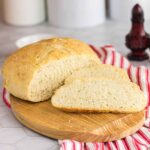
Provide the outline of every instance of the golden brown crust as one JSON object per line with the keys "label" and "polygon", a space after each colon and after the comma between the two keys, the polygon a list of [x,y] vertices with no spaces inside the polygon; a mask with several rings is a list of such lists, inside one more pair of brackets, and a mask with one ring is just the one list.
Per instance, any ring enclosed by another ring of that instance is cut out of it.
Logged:
{"label": "golden brown crust", "polygon": [[52,39],[44,40],[24,47],[20,49],[6,59],[2,69],[2,74],[4,83],[4,87],[11,93],[16,96],[23,99],[28,99],[28,90],[29,84],[32,79],[35,72],[42,66],[48,63],[59,60],[66,57],[73,55],[84,55],[98,62],[98,58],[88,45],[78,40],[67,38],[54,38]]}
{"label": "golden brown crust", "polygon": [[88,108],[84,109],[74,108],[61,107],[55,106],[52,104],[52,106],[56,108],[66,112],[79,113],[134,113],[142,111],[143,110],[137,110],[131,109],[126,111],[114,109],[115,110],[107,109],[86,109]]}

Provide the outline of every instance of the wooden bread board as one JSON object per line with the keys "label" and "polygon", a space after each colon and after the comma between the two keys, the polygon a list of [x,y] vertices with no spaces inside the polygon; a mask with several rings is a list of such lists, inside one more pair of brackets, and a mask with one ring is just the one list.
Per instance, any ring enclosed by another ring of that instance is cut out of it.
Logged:
{"label": "wooden bread board", "polygon": [[145,117],[145,113],[144,110],[140,112],[131,114],[124,114],[102,113],[96,114],[84,113],[69,113],[61,111],[57,109],[52,106],[50,101],[46,101],[38,103],[33,103],[21,100],[11,95],[10,98],[11,102],[12,110],[17,119],[23,124],[33,130],[39,133],[52,138],[59,139],[69,139],[86,142],[103,142],[116,140],[127,136],[135,132],[143,125]]}

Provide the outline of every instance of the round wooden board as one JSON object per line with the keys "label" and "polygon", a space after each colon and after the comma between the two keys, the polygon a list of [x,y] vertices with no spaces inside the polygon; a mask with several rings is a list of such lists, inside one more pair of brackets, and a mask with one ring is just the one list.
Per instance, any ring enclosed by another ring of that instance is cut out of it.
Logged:
{"label": "round wooden board", "polygon": [[132,114],[123,114],[101,113],[97,114],[75,113],[69,113],[61,111],[55,108],[51,105],[50,101],[48,101],[37,103],[33,103],[21,100],[15,97],[11,96],[10,95],[12,110],[17,119],[23,124],[33,130],[39,133],[55,139],[71,139],[79,141],[88,142],[103,142],[116,140],[122,138],[131,134],[135,132],[143,125],[144,121],[145,115],[144,111]]}

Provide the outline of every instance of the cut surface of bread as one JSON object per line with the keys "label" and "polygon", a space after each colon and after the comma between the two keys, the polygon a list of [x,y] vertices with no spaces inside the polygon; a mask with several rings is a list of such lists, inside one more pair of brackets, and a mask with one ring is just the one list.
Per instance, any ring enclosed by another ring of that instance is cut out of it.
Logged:
{"label": "cut surface of bread", "polygon": [[66,84],[58,89],[56,91],[51,100],[53,106],[60,109],[67,111],[74,112],[105,112],[124,113],[131,113],[140,111],[144,109],[146,105],[146,100],[144,95],[137,85],[129,81],[123,81],[108,79],[104,78],[104,79],[100,78],[102,79],[91,79],[79,80],[75,80]]}
{"label": "cut surface of bread", "polygon": [[60,85],[61,85],[65,78],[71,73],[75,70],[80,68],[94,64],[100,63],[100,60],[90,47],[86,44],[78,40],[73,39],[69,38],[53,38],[55,39],[44,40],[24,47],[18,50],[10,56],[5,61],[2,69],[3,83],[5,88],[13,95],[19,98],[35,102],[46,100],[50,98],[54,90]]}
{"label": "cut surface of bread", "polygon": [[101,65],[97,65],[86,67],[83,68],[73,72],[65,81],[66,83],[76,79],[80,79],[84,78],[82,79],[89,78],[105,78],[103,77],[107,78],[121,80],[130,80],[126,71],[123,69],[109,65],[103,64],[99,64]]}
{"label": "cut surface of bread", "polygon": [[40,69],[38,71],[35,75],[30,83],[29,88],[29,95],[30,99],[34,100],[35,102],[41,100],[45,100],[49,99],[52,95],[54,90],[63,84],[63,82],[67,77],[70,74],[76,69],[78,68],[82,68],[82,67],[95,64],[95,62],[93,61],[88,61],[90,60],[86,57],[82,56],[78,57],[76,56],[72,56],[65,59],[59,60],[61,61],[54,62],[44,66]]}

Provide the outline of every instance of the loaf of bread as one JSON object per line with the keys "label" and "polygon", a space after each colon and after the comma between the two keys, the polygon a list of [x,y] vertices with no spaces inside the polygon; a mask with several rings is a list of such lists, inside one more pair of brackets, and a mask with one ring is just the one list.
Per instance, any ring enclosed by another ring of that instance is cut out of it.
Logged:
{"label": "loaf of bread", "polygon": [[78,40],[67,38],[53,38],[55,39],[44,40],[24,47],[18,50],[7,58],[3,66],[2,73],[4,86],[10,93],[19,98],[30,101],[35,102],[43,101],[49,99],[52,95],[54,90],[60,86],[64,81],[67,76],[75,70],[83,67],[88,66],[95,64],[99,64],[100,60],[90,47],[86,44]]}
{"label": "loaf of bread", "polygon": [[132,113],[140,111],[144,109],[146,105],[146,100],[143,93],[136,84],[126,80],[115,80],[106,78],[92,79],[87,78],[85,79],[81,78],[83,79],[77,79],[62,86],[58,89],[56,91],[51,100],[53,106],[62,110],[72,112],[104,112],[125,113]]}
{"label": "loaf of bread", "polygon": [[105,78],[103,77],[107,78],[119,80],[130,80],[126,71],[123,69],[109,65],[105,64],[99,64],[101,65],[96,65],[82,68],[78,70],[77,70],[70,75],[65,81],[66,83],[76,79],[79,79],[84,78],[82,79],[89,78]]}

